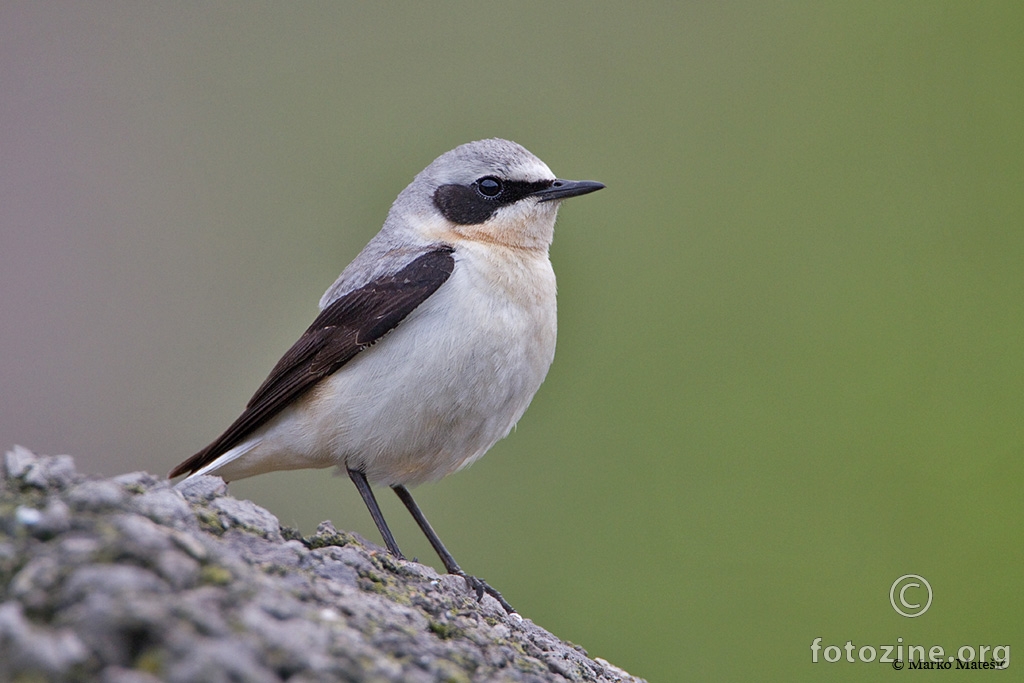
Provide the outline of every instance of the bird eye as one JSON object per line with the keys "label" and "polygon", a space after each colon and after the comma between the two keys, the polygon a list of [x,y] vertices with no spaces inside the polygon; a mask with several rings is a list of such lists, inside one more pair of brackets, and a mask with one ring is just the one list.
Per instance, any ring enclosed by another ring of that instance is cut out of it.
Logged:
{"label": "bird eye", "polygon": [[488,176],[480,179],[475,183],[478,193],[487,198],[494,198],[501,194],[504,188],[500,179]]}

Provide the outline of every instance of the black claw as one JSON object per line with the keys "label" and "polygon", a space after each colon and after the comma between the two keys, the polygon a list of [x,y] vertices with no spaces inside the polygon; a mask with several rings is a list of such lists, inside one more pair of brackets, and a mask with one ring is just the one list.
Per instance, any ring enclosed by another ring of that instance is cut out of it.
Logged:
{"label": "black claw", "polygon": [[[480,579],[466,574],[459,566],[443,544],[406,488],[401,485],[394,485],[392,488],[407,508],[442,561],[448,573],[463,577],[466,581],[469,589],[476,594],[478,601],[482,600],[483,594],[487,593],[496,599],[508,614],[512,614],[516,611],[502,596],[499,592]],[[364,498],[373,515],[373,509],[371,505],[372,493],[365,481],[365,476],[351,470],[349,472],[357,486],[361,486],[360,491],[364,489],[369,492]],[[393,552],[397,552],[397,545],[392,548],[389,542],[389,547]],[[374,507],[377,501],[372,500]],[[380,528],[383,536],[384,529]]]}
{"label": "black claw", "polygon": [[485,593],[496,599],[508,615],[517,612],[504,598],[501,593],[492,587],[480,578],[463,573],[459,574],[464,578],[470,591],[475,593],[478,601],[481,601]]}

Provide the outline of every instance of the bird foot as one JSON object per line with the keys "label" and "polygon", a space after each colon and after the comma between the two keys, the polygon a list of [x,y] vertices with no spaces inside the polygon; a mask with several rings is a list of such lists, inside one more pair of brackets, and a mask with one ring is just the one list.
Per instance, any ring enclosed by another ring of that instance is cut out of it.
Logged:
{"label": "bird foot", "polygon": [[485,593],[493,597],[509,615],[517,612],[504,598],[501,593],[481,579],[477,577],[469,575],[463,572],[457,573],[465,580],[470,591],[475,593],[478,601],[480,601]]}

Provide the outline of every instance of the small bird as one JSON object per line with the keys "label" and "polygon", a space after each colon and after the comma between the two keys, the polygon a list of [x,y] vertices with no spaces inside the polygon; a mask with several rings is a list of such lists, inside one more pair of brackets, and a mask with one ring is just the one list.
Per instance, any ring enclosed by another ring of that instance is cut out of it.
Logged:
{"label": "small bird", "polygon": [[406,488],[439,479],[473,463],[514,427],[543,381],[554,356],[556,337],[556,284],[548,253],[560,201],[603,189],[601,182],[558,180],[545,163],[517,143],[497,138],[463,144],[435,159],[397,196],[381,229],[321,297],[319,315],[271,371],[238,418],[218,439],[173,469],[168,476],[214,474],[231,481],[276,470],[335,467],[346,472],[356,486],[391,554],[404,558],[382,514],[370,484],[390,486],[410,512],[449,572],[463,577],[478,599],[489,593],[511,614],[514,610],[495,588],[460,569]]}

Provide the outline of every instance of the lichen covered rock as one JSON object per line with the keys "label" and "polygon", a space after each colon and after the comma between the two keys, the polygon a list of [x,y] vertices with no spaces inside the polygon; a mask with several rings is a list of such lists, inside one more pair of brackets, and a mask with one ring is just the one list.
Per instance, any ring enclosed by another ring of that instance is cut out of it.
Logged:
{"label": "lichen covered rock", "polygon": [[565,642],[517,615],[507,615],[489,595],[478,603],[461,578],[437,574],[431,567],[394,559],[382,549],[325,521],[308,539],[285,527],[267,510],[227,495],[221,479],[204,476],[177,486],[147,473],[133,473],[106,480],[79,475],[70,456],[39,456],[16,446],[0,462],[0,680],[108,681],[112,683],[258,681],[638,681],[625,672]]}

